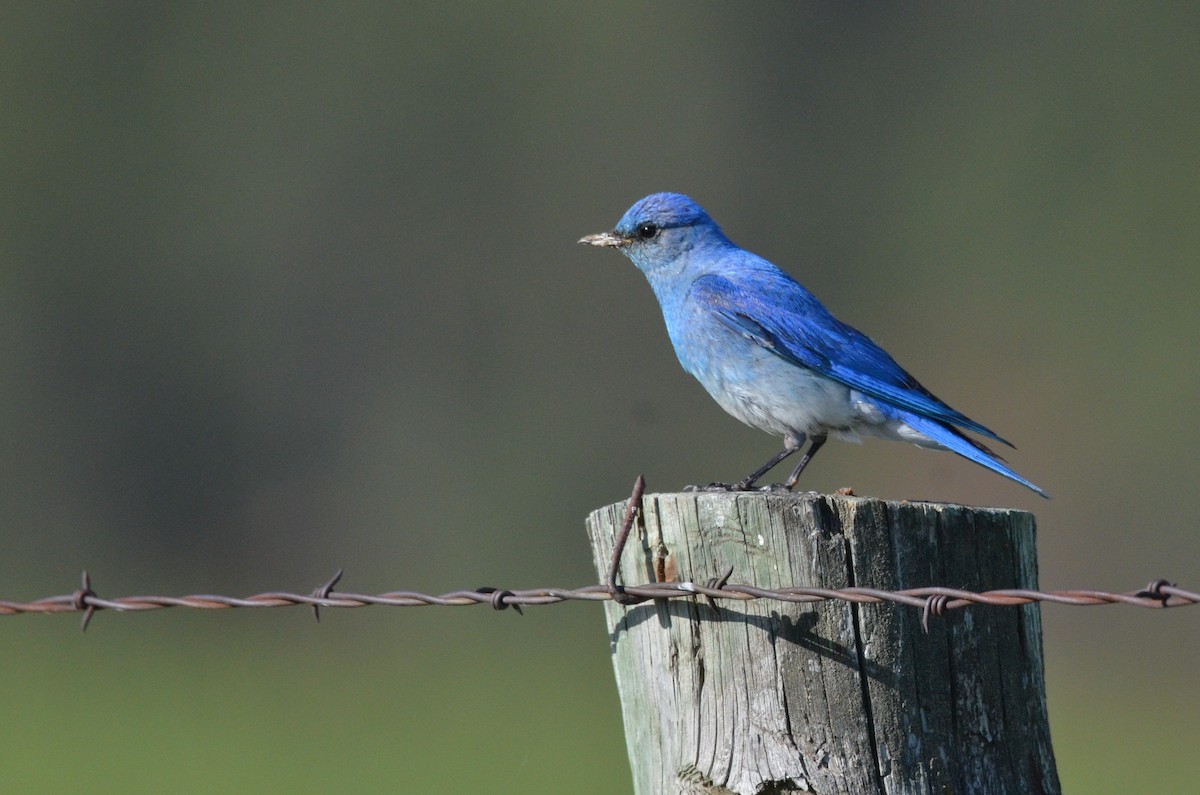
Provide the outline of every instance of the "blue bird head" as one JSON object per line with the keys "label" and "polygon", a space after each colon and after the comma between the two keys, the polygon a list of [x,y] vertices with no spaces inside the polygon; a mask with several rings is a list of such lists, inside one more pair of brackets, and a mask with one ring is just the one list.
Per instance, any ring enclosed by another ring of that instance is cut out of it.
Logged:
{"label": "blue bird head", "polygon": [[679,261],[680,257],[699,247],[730,244],[718,226],[699,205],[687,196],[676,193],[656,193],[643,198],[630,207],[611,232],[590,235],[580,239],[578,243],[617,248],[634,262],[647,275]]}

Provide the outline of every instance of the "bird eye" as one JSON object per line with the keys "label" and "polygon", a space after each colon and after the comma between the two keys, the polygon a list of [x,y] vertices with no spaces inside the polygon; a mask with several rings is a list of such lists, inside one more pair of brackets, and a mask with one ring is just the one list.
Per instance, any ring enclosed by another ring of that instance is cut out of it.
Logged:
{"label": "bird eye", "polygon": [[648,240],[653,238],[659,233],[659,228],[656,224],[650,223],[641,223],[636,229],[636,233],[637,237],[643,240]]}

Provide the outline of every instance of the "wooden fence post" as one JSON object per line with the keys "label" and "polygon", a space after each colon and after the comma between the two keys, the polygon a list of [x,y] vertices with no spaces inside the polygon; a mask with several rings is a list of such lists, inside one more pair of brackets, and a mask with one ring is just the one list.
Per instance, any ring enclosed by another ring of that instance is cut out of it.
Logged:
{"label": "wooden fence post", "polygon": [[[921,610],[894,604],[856,605],[840,601],[811,604],[720,600],[715,611],[703,598],[660,600],[629,606],[605,604],[636,795],[672,793],[763,795],[770,793],[942,793],[988,795],[1060,792],[1048,727],[1043,677],[1039,607],[974,606],[929,619],[929,633],[923,631]],[[1035,521],[1029,512],[810,494],[724,493],[649,494],[622,558],[620,582],[705,581],[733,567],[731,582],[773,588],[782,586],[904,588],[939,585],[975,590],[1036,587]],[[587,524],[598,572],[604,577],[624,509],[623,502],[593,512]]]}

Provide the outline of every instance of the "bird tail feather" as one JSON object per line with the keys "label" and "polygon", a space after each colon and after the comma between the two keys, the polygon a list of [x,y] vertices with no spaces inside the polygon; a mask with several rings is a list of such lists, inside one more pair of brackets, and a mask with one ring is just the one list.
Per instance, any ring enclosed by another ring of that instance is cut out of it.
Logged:
{"label": "bird tail feather", "polygon": [[1042,489],[1018,474],[1005,463],[1003,459],[983,444],[967,436],[957,429],[937,420],[903,412],[903,421],[910,426],[943,447],[969,460],[987,468],[1028,488],[1043,497],[1049,499],[1049,495]]}

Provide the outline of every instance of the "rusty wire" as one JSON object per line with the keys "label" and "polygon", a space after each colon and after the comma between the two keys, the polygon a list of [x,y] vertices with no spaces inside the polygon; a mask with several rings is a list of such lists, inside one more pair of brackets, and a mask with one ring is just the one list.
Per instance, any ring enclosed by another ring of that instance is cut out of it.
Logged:
{"label": "rusty wire", "polygon": [[518,590],[483,587],[436,595],[410,591],[391,591],[375,595],[333,590],[343,575],[341,570],[311,593],[267,592],[241,598],[208,594],[175,597],[151,595],[103,598],[92,587],[89,572],[83,571],[81,586],[72,593],[24,602],[0,599],[0,615],[67,613],[83,613],[82,628],[86,629],[96,611],[134,612],[177,607],[206,610],[310,606],[319,621],[319,608],[401,607],[489,605],[499,611],[510,607],[522,613],[522,607],[563,603],[567,601],[612,601],[629,607],[646,601],[704,597],[715,609],[717,600],[749,601],[763,599],[794,603],[838,601],[859,604],[893,603],[922,610],[922,624],[928,629],[928,618],[973,605],[1016,606],[1042,602],[1075,606],[1122,604],[1146,608],[1167,608],[1200,604],[1200,594],[1162,579],[1154,580],[1141,590],[1128,592],[1089,590],[1042,591],[1023,589],[1008,589],[977,592],[939,586],[894,590],[854,587],[832,589],[807,587],[766,588],[728,582],[733,570],[700,584],[688,581],[656,582],[624,587],[616,583],[619,561],[634,520],[641,512],[645,480],[639,475],[626,506],[620,531],[616,538],[605,583],[572,589],[555,587]]}
{"label": "rusty wire", "polygon": [[[374,595],[332,590],[336,578],[309,594],[275,591],[240,597],[205,594],[174,597],[149,595],[106,598],[96,594],[85,571],[81,587],[72,593],[25,602],[0,600],[0,615],[63,613],[84,613],[84,627],[96,611],[134,612],[178,607],[205,610],[307,606],[314,608],[356,608],[372,606],[411,607],[489,605],[498,610],[576,601],[606,601],[614,598],[605,583],[577,588],[541,588],[518,590],[479,588],[435,595],[411,591],[391,591]],[[764,599],[795,603],[838,601],[861,604],[894,603],[922,610],[926,617],[973,605],[1014,606],[1041,602],[1077,606],[1120,604],[1146,608],[1170,608],[1200,603],[1200,593],[1186,590],[1164,580],[1154,580],[1144,589],[1128,592],[1081,590],[1044,591],[1012,589],[978,592],[935,586],[891,591],[858,587],[832,589],[801,587],[765,588],[716,580],[707,585],[691,582],[659,582],[623,587],[624,603],[634,604],[651,600],[691,598],[742,601]]]}

